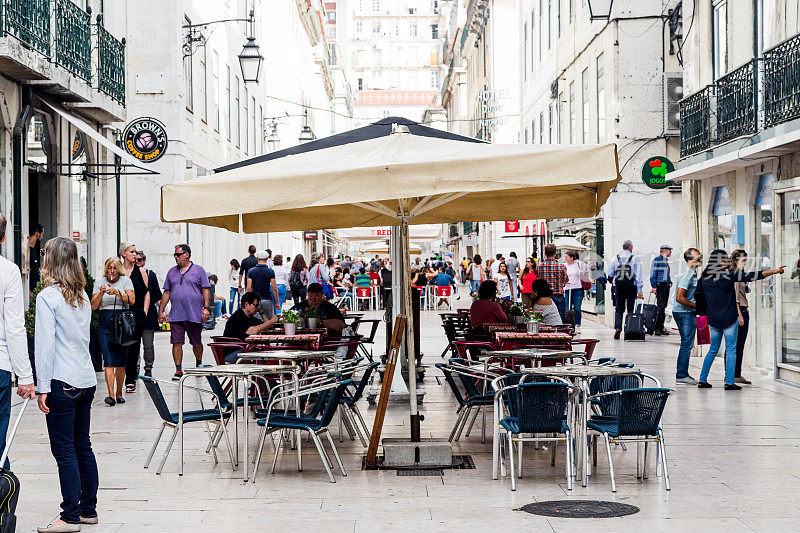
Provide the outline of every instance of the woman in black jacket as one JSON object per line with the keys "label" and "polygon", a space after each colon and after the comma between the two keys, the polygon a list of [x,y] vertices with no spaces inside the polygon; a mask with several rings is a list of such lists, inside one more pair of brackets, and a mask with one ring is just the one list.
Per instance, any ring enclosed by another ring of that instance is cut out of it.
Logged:
{"label": "woman in black jacket", "polygon": [[714,250],[709,257],[708,264],[698,281],[696,299],[699,304],[698,314],[702,315],[705,307],[711,340],[708,352],[705,357],[698,385],[699,388],[710,388],[707,378],[712,364],[719,350],[723,336],[725,339],[725,390],[738,390],[742,388],[735,384],[735,372],[738,323],[738,313],[736,303],[735,282],[749,282],[785,272],[783,266],[776,269],[753,272],[747,272],[732,269],[729,255],[723,250]]}

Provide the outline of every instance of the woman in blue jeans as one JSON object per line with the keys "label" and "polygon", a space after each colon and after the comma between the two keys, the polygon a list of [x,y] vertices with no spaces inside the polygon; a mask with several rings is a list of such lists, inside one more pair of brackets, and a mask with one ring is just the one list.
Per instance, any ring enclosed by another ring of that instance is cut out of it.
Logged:
{"label": "woman in blue jeans", "polygon": [[85,278],[78,259],[77,247],[72,240],[57,236],[46,243],[41,275],[46,287],[37,295],[35,322],[35,365],[37,373],[38,407],[45,415],[51,450],[57,464],[62,498],[60,517],[48,525],[37,529],[38,533],[62,533],[79,532],[82,524],[98,524],[97,510],[98,470],[90,439],[90,413],[97,382],[89,351],[89,334],[91,318],[91,306],[85,292]]}
{"label": "woman in blue jeans", "polygon": [[235,301],[240,297],[239,278],[240,264],[238,260],[234,258],[230,261],[229,282],[230,289],[228,314],[232,315],[234,311],[240,307],[240,302]]}
{"label": "woman in blue jeans", "polygon": [[776,274],[781,274],[785,271],[783,266],[776,269],[753,272],[747,272],[732,269],[729,255],[723,250],[714,250],[709,257],[708,265],[699,279],[696,298],[699,303],[699,315],[705,308],[710,332],[711,344],[705,357],[698,385],[699,388],[712,388],[707,379],[712,364],[719,350],[723,336],[725,340],[725,390],[741,390],[740,386],[735,384],[735,375],[738,317],[734,283],[739,282],[748,282],[758,280]]}
{"label": "woman in blue jeans", "polygon": [[676,373],[676,383],[680,384],[695,385],[699,382],[688,374],[691,351],[694,345],[697,323],[695,295],[698,281],[697,270],[702,264],[702,254],[695,248],[689,248],[684,252],[683,256],[689,268],[677,278],[675,298],[673,302],[673,308],[672,315],[680,333],[681,341],[678,355]]}

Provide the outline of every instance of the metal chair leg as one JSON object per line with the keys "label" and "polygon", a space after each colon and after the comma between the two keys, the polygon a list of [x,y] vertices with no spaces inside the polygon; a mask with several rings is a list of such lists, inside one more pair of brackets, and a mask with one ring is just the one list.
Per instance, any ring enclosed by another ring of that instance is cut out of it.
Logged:
{"label": "metal chair leg", "polygon": [[178,432],[178,426],[175,426],[169,442],[163,457],[156,474],[160,475],[162,471],[169,453],[173,445]]}
{"label": "metal chair leg", "polygon": [[551,452],[551,467],[555,466],[556,454],[556,449],[557,441],[552,441],[551,446],[552,447]]}
{"label": "metal chair leg", "polygon": [[523,441],[520,439],[518,442],[518,455],[517,462],[518,460],[517,475],[518,479],[523,477],[523,465],[522,467],[523,459]]}
{"label": "metal chair leg", "polygon": [[371,435],[368,427],[365,422],[363,417],[357,405],[353,404],[349,406],[351,412],[355,414],[362,427],[365,436],[367,440],[371,440]]}
{"label": "metal chair leg", "polygon": [[232,470],[235,471],[238,465],[236,458],[233,452],[233,448],[230,441],[226,426],[225,421],[221,419],[220,423],[222,430],[222,434],[226,441],[226,445],[228,450],[230,462],[231,462]]}
{"label": "metal chair leg", "polygon": [[612,488],[612,492],[617,492],[616,486],[612,455],[610,445],[610,441],[608,433],[602,433],[606,444],[607,453],[607,457],[609,462],[609,468]]}
{"label": "metal chair leg", "polygon": [[666,490],[670,490],[670,483],[668,471],[668,466],[666,452],[666,448],[663,436],[663,432],[659,429],[658,433],[660,452],[660,456],[663,470],[663,474],[665,483]]}
{"label": "metal chair leg", "polygon": [[455,437],[455,441],[459,440],[462,432],[472,411],[472,407],[467,407],[466,409],[465,407],[466,412],[461,422],[461,424],[457,432]]}
{"label": "metal chair leg", "polygon": [[641,467],[641,443],[637,442],[636,445],[637,457],[636,468],[637,466],[636,476],[637,480],[642,478]]}
{"label": "metal chair leg", "polygon": [[573,477],[574,459],[573,446],[571,432],[567,431],[565,434],[566,438],[566,465],[567,487],[568,491],[573,489]]}
{"label": "metal chair leg", "polygon": [[452,444],[455,434],[459,427],[464,416],[468,409],[461,409],[458,413],[457,419],[451,431],[451,433],[448,439]]}
{"label": "metal chair leg", "polygon": [[481,408],[482,416],[482,433],[481,440],[482,444],[485,444],[486,440],[486,412],[487,408],[488,407],[484,406]]}
{"label": "metal chair leg", "polygon": [[464,437],[469,437],[471,431],[481,408],[479,407],[470,410],[474,411],[473,415],[466,432]]}
{"label": "metal chair leg", "polygon": [[279,452],[284,443],[284,431],[285,430],[281,429],[279,434],[278,443],[275,450],[270,474],[274,474],[277,462]]}
{"label": "metal chair leg", "polygon": [[352,411],[348,406],[343,406],[343,411],[350,422],[351,425],[358,437],[364,448],[368,446],[367,440],[362,433],[361,428]]}
{"label": "metal chair leg", "polygon": [[511,432],[507,431],[506,433],[508,445],[508,449],[510,464],[509,470],[511,478],[511,490],[516,492],[515,466],[514,458],[513,441],[513,437]]}
{"label": "metal chair leg", "polygon": [[331,437],[327,429],[324,432],[330,444],[335,458],[338,464],[340,470],[343,476],[346,476],[347,474],[337,450]]}
{"label": "metal chair leg", "polygon": [[150,463],[159,443],[167,423],[162,422],[162,424],[148,457],[144,465],[144,469],[148,468]]}
{"label": "metal chair leg", "polygon": [[648,444],[649,444],[646,440],[643,445],[644,450],[643,453],[642,476],[643,479],[648,479],[648,464],[649,460],[648,455],[648,448],[649,450]]}
{"label": "metal chair leg", "polygon": [[327,455],[324,449],[322,444],[317,435],[312,432],[312,439],[316,446],[324,466],[332,484],[336,482],[331,469],[328,463]]}
{"label": "metal chair leg", "polygon": [[254,459],[251,480],[254,484],[257,473],[258,467],[259,466],[267,434],[267,430],[266,425],[262,427],[258,440],[256,455]]}

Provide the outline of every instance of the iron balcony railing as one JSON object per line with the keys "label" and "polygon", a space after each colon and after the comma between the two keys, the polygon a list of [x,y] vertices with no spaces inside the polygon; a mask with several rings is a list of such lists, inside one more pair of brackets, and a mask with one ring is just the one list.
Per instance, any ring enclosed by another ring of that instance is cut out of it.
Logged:
{"label": "iron balcony railing", "polygon": [[800,34],[779,44],[763,53],[764,59],[764,122],[766,128],[800,117]]}
{"label": "iron balcony railing", "polygon": [[55,62],[64,68],[87,82],[91,82],[91,32],[90,15],[75,4],[70,0],[55,0],[55,30],[54,34],[55,44]]}
{"label": "iron balcony railing", "polygon": [[125,106],[125,40],[116,40],[102,25],[98,24],[96,28],[97,50],[97,76],[96,85],[97,89]]}
{"label": "iron balcony railing", "polygon": [[51,53],[50,22],[50,0],[2,0],[2,27],[3,35],[12,35],[21,41],[24,45],[37,51],[48,57]]}
{"label": "iron balcony railing", "polygon": [[755,82],[757,71],[757,60],[753,60],[717,80],[716,85],[716,132],[715,141],[719,143],[725,142],[738,137],[755,133],[757,128],[757,86]]}
{"label": "iron balcony railing", "polygon": [[684,99],[680,103],[680,148],[681,158],[709,149],[711,145],[711,104],[714,88],[713,86],[708,86]]}

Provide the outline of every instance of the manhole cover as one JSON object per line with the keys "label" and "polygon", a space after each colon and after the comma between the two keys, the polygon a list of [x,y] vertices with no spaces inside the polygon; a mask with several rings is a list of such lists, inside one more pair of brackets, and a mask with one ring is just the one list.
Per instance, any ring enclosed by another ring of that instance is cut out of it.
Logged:
{"label": "manhole cover", "polygon": [[443,476],[443,469],[397,469],[397,476],[403,477],[406,476]]}
{"label": "manhole cover", "polygon": [[560,500],[556,501],[547,501],[528,504],[518,509],[525,512],[542,516],[572,518],[607,518],[631,515],[640,512],[639,508],[631,505],[607,501],[579,500]]}

